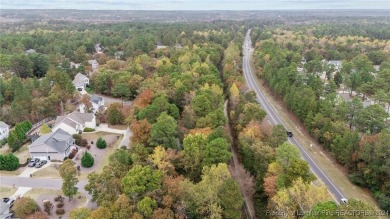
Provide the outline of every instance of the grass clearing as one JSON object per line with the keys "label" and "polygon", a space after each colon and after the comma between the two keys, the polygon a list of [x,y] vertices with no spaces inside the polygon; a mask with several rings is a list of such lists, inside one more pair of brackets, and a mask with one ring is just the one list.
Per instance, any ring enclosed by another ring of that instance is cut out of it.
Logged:
{"label": "grass clearing", "polygon": [[23,196],[25,197],[29,197],[33,199],[37,199],[39,197],[43,195],[50,195],[48,194],[55,196],[62,195],[63,197],[63,194],[61,190],[44,189],[42,188],[34,188],[24,194]]}
{"label": "grass clearing", "polygon": [[57,178],[61,178],[60,173],[59,175],[58,168],[59,164],[54,164],[52,163],[51,165],[38,171],[34,173],[34,177],[40,177]]}
{"label": "grass clearing", "polygon": [[107,147],[108,150],[105,157],[103,158],[99,164],[98,168],[95,170],[97,173],[101,173],[103,171],[103,167],[109,164],[109,158],[118,148],[119,144],[121,141],[123,137],[121,137],[116,140],[116,141],[111,147]]}
{"label": "grass clearing", "polygon": [[17,189],[16,187],[14,188],[10,186],[6,186],[2,185],[1,187],[0,185],[0,196],[3,197],[9,197],[15,193]]}

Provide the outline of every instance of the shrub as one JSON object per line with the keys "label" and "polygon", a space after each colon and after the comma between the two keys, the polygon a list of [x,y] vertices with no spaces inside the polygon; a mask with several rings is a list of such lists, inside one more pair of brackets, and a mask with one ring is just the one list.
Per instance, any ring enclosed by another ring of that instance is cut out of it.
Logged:
{"label": "shrub", "polygon": [[75,139],[75,144],[77,145],[81,145],[82,136],[78,134],[75,134],[71,136]]}
{"label": "shrub", "polygon": [[90,153],[87,152],[86,151],[81,159],[81,164],[82,166],[87,168],[92,167],[94,163],[94,159]]}
{"label": "shrub", "polygon": [[23,198],[16,199],[12,208],[12,209],[17,217],[23,218],[27,218],[28,215],[34,212],[39,210],[39,206],[37,204],[32,198],[28,197],[21,197]]}
{"label": "shrub", "polygon": [[68,157],[69,159],[73,159],[74,157],[77,153],[77,149],[74,148],[71,152]]}
{"label": "shrub", "polygon": [[15,151],[19,149],[23,142],[26,138],[26,134],[32,127],[32,126],[31,122],[27,121],[23,121],[23,122],[16,124],[14,130],[10,131],[7,141],[8,139],[8,144],[12,151]]}
{"label": "shrub", "polygon": [[0,170],[4,170],[11,171],[18,169],[20,164],[19,163],[19,158],[14,155],[15,154],[10,153],[6,155],[4,155],[0,154]]}
{"label": "shrub", "polygon": [[107,143],[106,142],[103,138],[99,137],[97,140],[96,145],[99,149],[103,149],[107,147]]}
{"label": "shrub", "polygon": [[54,199],[55,202],[61,201],[62,203],[63,199],[63,198],[60,194],[58,197],[57,195]]}
{"label": "shrub", "polygon": [[91,145],[92,144],[95,142],[91,141]]}
{"label": "shrub", "polygon": [[7,138],[3,138],[5,139],[0,140],[0,148],[6,144],[7,142]]}
{"label": "shrub", "polygon": [[38,211],[34,213],[29,215],[27,218],[28,219],[49,219],[49,218],[45,213],[41,211]]}
{"label": "shrub", "polygon": [[59,215],[64,215],[65,214],[65,210],[63,208],[59,208],[56,210],[56,214]]}
{"label": "shrub", "polygon": [[45,202],[44,203],[44,211],[49,215],[51,215],[51,211],[53,207],[53,204],[49,201]]}
{"label": "shrub", "polygon": [[80,147],[81,146],[82,147],[86,147],[88,145],[88,141],[85,139],[81,139]]}
{"label": "shrub", "polygon": [[63,202],[59,202],[57,205],[57,208],[61,208],[65,205],[64,204]]}
{"label": "shrub", "polygon": [[85,127],[83,131],[86,132],[91,132],[95,131],[95,129],[87,127],[86,128]]}
{"label": "shrub", "polygon": [[85,147],[89,150],[91,147],[92,146],[88,145]]}

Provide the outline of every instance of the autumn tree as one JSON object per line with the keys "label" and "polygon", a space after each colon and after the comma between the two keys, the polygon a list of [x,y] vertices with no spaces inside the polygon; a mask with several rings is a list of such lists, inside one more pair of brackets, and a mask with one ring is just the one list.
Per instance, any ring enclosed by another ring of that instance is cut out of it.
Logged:
{"label": "autumn tree", "polygon": [[87,219],[90,213],[90,210],[88,208],[84,207],[80,208],[77,208],[70,211],[69,215],[70,219]]}
{"label": "autumn tree", "polygon": [[120,103],[111,103],[107,110],[107,118],[108,122],[110,125],[114,125],[123,124],[124,120],[124,116],[122,112],[122,107]]}
{"label": "autumn tree", "polygon": [[131,142],[134,143],[146,144],[148,141],[148,140],[152,126],[149,122],[145,119],[139,121],[135,119],[133,119],[130,125],[130,128],[132,132],[130,139]]}
{"label": "autumn tree", "polygon": [[88,219],[95,219],[108,218],[112,218],[112,214],[109,208],[105,207],[99,207],[96,209],[91,211],[88,217]]}
{"label": "autumn tree", "polygon": [[83,94],[81,97],[80,101],[79,101],[81,105],[79,106],[82,106],[84,111],[84,112],[88,113],[92,112],[92,110],[93,106],[89,95],[87,94]]}
{"label": "autumn tree", "polygon": [[133,207],[129,199],[126,195],[122,194],[121,194],[111,207],[112,219],[126,219],[131,218],[131,217],[133,213]]}
{"label": "autumn tree", "polygon": [[243,204],[243,200],[236,182],[232,179],[226,164],[220,164],[218,165],[213,165],[210,167],[204,167],[202,174],[202,179],[199,183],[195,184],[187,180],[184,184],[185,189],[184,192],[184,201],[187,207],[186,210],[189,214],[204,218],[241,218],[241,209]]}
{"label": "autumn tree", "polygon": [[69,197],[70,200],[76,193],[77,193],[78,189],[76,186],[77,182],[78,184],[77,174],[77,170],[72,160],[70,159],[66,159],[59,167],[59,172],[61,177],[63,181],[62,186],[62,190],[65,196]]}
{"label": "autumn tree", "polygon": [[291,187],[283,189],[277,192],[277,194],[271,199],[270,206],[272,206],[272,210],[283,212],[296,212],[302,214],[309,211],[319,202],[326,201],[328,198],[327,188],[323,185],[318,187],[310,183],[305,183],[301,178],[297,178],[292,184]]}
{"label": "autumn tree", "polygon": [[111,205],[117,198],[122,192],[122,187],[120,178],[114,175],[110,167],[106,166],[100,174],[93,172],[88,175],[88,182],[85,186],[85,190],[92,196],[92,201],[97,202],[99,206],[103,206],[107,207]]}
{"label": "autumn tree", "polygon": [[28,197],[24,197],[16,199],[12,208],[12,209],[17,217],[19,217],[23,219],[27,218],[28,216],[29,215],[39,210],[39,206],[37,204],[32,198]]}

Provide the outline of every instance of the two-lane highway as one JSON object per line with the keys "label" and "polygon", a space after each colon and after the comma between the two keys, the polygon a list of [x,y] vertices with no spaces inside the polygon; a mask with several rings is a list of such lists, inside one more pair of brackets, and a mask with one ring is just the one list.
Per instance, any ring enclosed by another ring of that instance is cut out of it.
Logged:
{"label": "two-lane highway", "polygon": [[[257,85],[256,80],[253,75],[250,63],[250,58],[253,51],[250,36],[250,30],[248,30],[244,41],[243,50],[243,71],[247,84],[256,94],[257,100],[265,111],[271,120],[273,124],[280,124],[286,127],[281,120],[278,115],[269,102],[265,96],[261,91]],[[296,145],[299,149],[303,159],[307,161],[309,165],[311,170],[317,177],[319,179],[323,181],[332,195],[336,202],[339,203],[341,199],[345,199],[345,197],[336,186],[321,169],[305,150],[295,137],[288,138],[289,143]]]}

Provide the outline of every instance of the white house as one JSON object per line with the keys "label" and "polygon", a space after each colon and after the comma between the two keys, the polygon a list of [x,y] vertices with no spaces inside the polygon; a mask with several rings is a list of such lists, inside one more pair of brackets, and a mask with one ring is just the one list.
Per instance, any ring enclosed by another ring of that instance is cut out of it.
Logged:
{"label": "white house", "polygon": [[76,147],[75,143],[75,139],[67,132],[61,129],[58,129],[50,133],[44,134],[34,141],[32,143],[29,147],[30,156],[33,158],[38,158],[46,160],[62,160],[66,157],[68,157],[73,148]]}
{"label": "white house", "polygon": [[61,129],[72,135],[81,132],[86,128],[96,128],[96,118],[94,114],[95,113],[87,113],[73,112],[65,116],[57,116],[55,124],[53,131],[55,131],[59,129]]}
{"label": "white house", "polygon": [[89,86],[89,78],[86,76],[80,73],[77,73],[73,81],[72,82],[76,89],[80,91],[82,91],[88,84]]}
{"label": "white house", "polygon": [[9,126],[7,124],[2,121],[0,121],[0,140],[2,140],[8,137],[9,131]]}
{"label": "white house", "polygon": [[336,71],[337,70],[341,70],[342,66],[342,61],[340,60],[329,60],[328,63],[328,65],[333,65]]}
{"label": "white house", "polygon": [[98,69],[99,65],[100,64],[96,61],[98,60],[93,59],[95,60],[88,60],[88,63],[91,65],[92,69],[93,70],[94,70]]}
{"label": "white house", "polygon": [[70,67],[76,69],[80,67],[81,65],[81,63],[78,63],[70,62]]}
{"label": "white house", "polygon": [[[101,109],[105,110],[104,102],[104,98],[100,96],[94,95],[92,95],[90,99],[92,106],[92,112],[95,113]],[[84,104],[80,104],[79,107],[79,111],[82,113],[86,113],[86,109]]]}
{"label": "white house", "polygon": [[37,52],[33,49],[27,49],[29,50],[25,50],[25,54],[27,55],[32,54]]}

